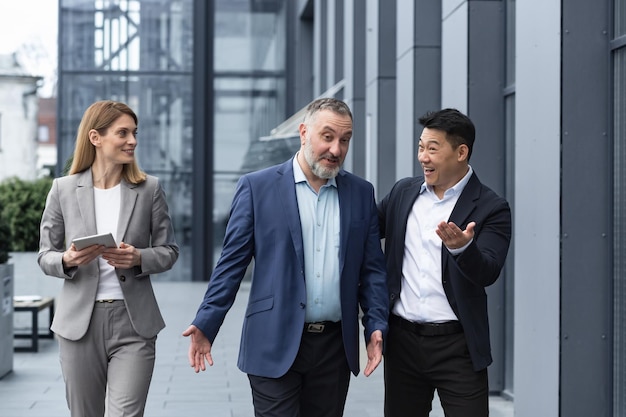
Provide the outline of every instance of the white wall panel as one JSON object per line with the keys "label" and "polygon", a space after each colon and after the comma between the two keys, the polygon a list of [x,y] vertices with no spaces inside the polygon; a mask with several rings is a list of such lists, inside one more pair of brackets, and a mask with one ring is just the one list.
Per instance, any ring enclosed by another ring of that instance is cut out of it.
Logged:
{"label": "white wall panel", "polygon": [[561,96],[560,87],[561,57],[560,40],[561,0],[526,0],[517,3],[516,24],[516,79],[515,178],[514,183],[515,203],[513,235],[515,252],[514,270],[515,280],[514,368],[515,416],[559,416],[559,355],[560,277],[560,130]]}
{"label": "white wall panel", "polygon": [[467,96],[468,52],[468,4],[465,2],[456,8],[450,14],[442,13],[442,87],[441,100],[442,108],[450,107],[455,108],[467,115]]}

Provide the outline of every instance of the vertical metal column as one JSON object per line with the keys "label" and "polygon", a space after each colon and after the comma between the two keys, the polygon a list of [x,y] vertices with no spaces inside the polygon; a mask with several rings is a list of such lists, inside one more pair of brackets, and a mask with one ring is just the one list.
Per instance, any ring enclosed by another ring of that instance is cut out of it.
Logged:
{"label": "vertical metal column", "polygon": [[586,0],[562,1],[562,97],[561,175],[561,330],[560,415],[571,417],[612,417],[612,342],[613,338],[612,317],[613,254],[612,247],[613,226],[612,207],[613,154],[610,136],[609,46],[609,0],[597,1],[591,8]]}
{"label": "vertical metal column", "polygon": [[193,110],[193,142],[194,154],[193,158],[194,174],[192,181],[193,196],[192,209],[192,281],[201,281],[209,279],[213,266],[213,174],[213,116],[214,112],[213,93],[213,62],[214,0],[194,0],[194,42],[193,81],[194,85]]}
{"label": "vertical metal column", "polygon": [[[476,126],[476,141],[470,162],[481,181],[487,185],[500,195],[504,197],[506,176],[505,161],[505,134],[504,101],[502,95],[504,80],[505,51],[504,46],[504,10],[500,2],[484,1],[482,2],[470,2],[468,12],[468,114]],[[504,387],[505,327],[504,289],[506,284],[502,275],[495,284],[487,288],[492,354],[494,361],[489,368],[489,384],[491,392],[501,392]]]}

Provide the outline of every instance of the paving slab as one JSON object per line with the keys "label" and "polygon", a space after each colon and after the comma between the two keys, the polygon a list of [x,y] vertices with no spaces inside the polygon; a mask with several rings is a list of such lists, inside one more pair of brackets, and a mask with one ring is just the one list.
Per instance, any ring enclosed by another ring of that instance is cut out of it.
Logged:
{"label": "paving slab", "polygon": [[[238,370],[236,366],[241,328],[249,291],[249,282],[244,282],[233,306],[226,318],[218,336],[213,351],[215,364],[204,372],[194,373],[187,361],[188,340],[181,335],[194,317],[206,289],[206,282],[164,281],[157,276],[152,278],[156,296],[167,325],[158,337],[155,368],[146,408],[145,417],[253,417],[253,410],[249,383],[246,375]],[[14,354],[14,370],[0,380],[0,417],[67,417],[69,413],[65,400],[65,389],[58,358],[58,348],[56,340],[40,339],[40,348],[38,353],[18,352]],[[382,365],[369,377],[352,377],[344,417],[383,417],[383,374]],[[44,276],[36,265],[36,254],[18,254],[18,259],[13,258],[16,272],[16,295],[35,295],[57,296],[62,280]],[[491,417],[513,417],[513,403],[495,396],[490,399]],[[445,417],[440,406],[436,400],[430,417]],[[361,348],[362,370],[366,362],[365,348]]]}

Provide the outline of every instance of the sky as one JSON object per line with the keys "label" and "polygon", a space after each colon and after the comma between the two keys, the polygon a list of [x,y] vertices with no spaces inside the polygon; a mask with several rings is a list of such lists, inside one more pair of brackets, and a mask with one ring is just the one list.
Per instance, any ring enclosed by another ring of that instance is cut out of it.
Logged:
{"label": "sky", "polygon": [[47,97],[54,94],[54,88],[56,77],[58,10],[59,0],[0,0],[0,54],[10,54],[17,51],[25,44],[39,45],[44,54],[44,58],[22,62],[22,66],[33,75],[44,77],[43,85],[38,91],[38,96]]}
{"label": "sky", "polygon": [[58,16],[58,0],[0,0],[0,54],[7,54],[15,51],[22,43],[34,39],[40,39],[47,51],[56,53]]}

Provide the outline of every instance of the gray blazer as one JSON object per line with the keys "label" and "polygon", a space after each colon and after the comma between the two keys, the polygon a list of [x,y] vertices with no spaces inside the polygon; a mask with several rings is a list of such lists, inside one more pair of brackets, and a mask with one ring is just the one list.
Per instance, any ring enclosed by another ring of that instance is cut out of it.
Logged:
{"label": "gray blazer", "polygon": [[[57,301],[55,315],[51,329],[61,337],[71,340],[79,340],[87,331],[94,306],[98,286],[99,270],[97,259],[86,265],[64,269],[62,263],[62,254],[73,239],[96,234],[96,226],[93,185],[91,168],[80,173],[55,179],[48,195],[41,222],[38,263],[45,274],[65,279]],[[128,269],[116,269],[130,319],[136,332],[144,338],[154,337],[165,326],[152,287],[149,275],[169,270],[178,258],[179,249],[176,243],[164,193],[156,177],[148,176],[146,181],[136,185],[121,181],[121,204],[117,234],[118,244],[122,242],[135,246],[141,253],[141,266]]]}

